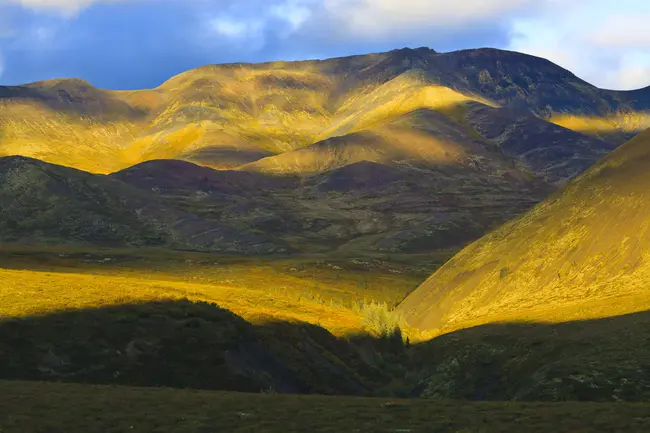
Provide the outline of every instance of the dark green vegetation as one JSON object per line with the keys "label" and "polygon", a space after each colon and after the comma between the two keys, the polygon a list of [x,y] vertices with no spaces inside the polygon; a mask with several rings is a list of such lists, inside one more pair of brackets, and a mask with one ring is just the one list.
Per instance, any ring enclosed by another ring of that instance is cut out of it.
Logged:
{"label": "dark green vegetation", "polygon": [[182,301],[142,303],[47,314],[32,317],[4,319],[0,324],[0,379],[44,380],[244,391],[272,390],[279,393],[310,393],[432,398],[437,399],[543,401],[648,401],[650,397],[650,314],[646,312],[612,318],[554,325],[524,324],[489,325],[459,331],[422,342],[406,343],[401,334],[389,334],[379,338],[362,333],[337,338],[321,327],[298,322],[270,321],[253,325],[228,311],[211,304]]}
{"label": "dark green vegetation", "polygon": [[650,430],[650,408],[647,404],[523,403],[478,403],[311,396],[306,397],[197,391],[15,382],[0,382],[3,403],[0,407],[0,429],[5,433],[79,432],[191,433],[226,432],[290,433],[306,432],[328,433],[349,432],[388,433],[394,432],[431,433],[518,433],[522,431],[534,433],[560,432],[593,433],[643,432]]}
{"label": "dark green vegetation", "polygon": [[448,398],[468,400],[562,401],[650,401],[650,310],[639,313],[603,319],[551,324],[518,323],[510,324],[490,324],[458,331],[438,337],[421,345],[419,354],[426,377],[419,385],[420,396],[430,398]]}
{"label": "dark green vegetation", "polygon": [[0,200],[7,204],[0,209],[0,242],[7,244],[81,244],[115,247],[143,246],[236,253],[256,253],[301,252],[367,255],[372,253],[421,252],[454,248],[478,237],[491,227],[525,210],[551,190],[546,185],[519,179],[510,183],[478,176],[473,180],[449,172],[423,173],[368,162],[355,164],[302,181],[297,178],[233,171],[219,171],[180,161],[150,161],[109,176],[96,175],[23,157],[0,157]]}
{"label": "dark green vegetation", "polygon": [[268,235],[243,233],[215,219],[209,220],[173,207],[148,193],[102,175],[96,175],[23,157],[6,157],[0,160],[0,243],[37,244],[88,244],[108,246],[162,246],[180,249],[218,250],[234,252],[262,253],[284,249],[270,241]]}
{"label": "dark green vegetation", "polygon": [[362,345],[352,347],[318,326],[298,323],[266,323],[256,327],[230,312],[213,304],[185,302],[146,303],[48,314],[41,317],[5,319],[0,323],[0,376],[6,379],[61,380],[80,382],[229,390],[252,392],[267,390],[284,393],[367,394],[382,381],[386,381],[386,374],[363,358],[362,354],[382,360],[381,355],[373,355],[374,347],[361,351]]}

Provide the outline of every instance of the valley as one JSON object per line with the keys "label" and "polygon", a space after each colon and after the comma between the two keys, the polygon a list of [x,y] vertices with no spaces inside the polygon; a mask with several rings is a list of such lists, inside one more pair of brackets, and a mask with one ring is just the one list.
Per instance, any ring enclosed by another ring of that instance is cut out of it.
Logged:
{"label": "valley", "polygon": [[[120,91],[99,89],[78,78],[0,87],[0,393],[8,399],[0,431],[209,431],[217,423],[232,431],[284,431],[286,427],[324,431],[520,431],[521,424],[531,431],[645,431],[650,397],[650,309],[646,175],[650,141],[650,88],[628,91],[601,90],[545,59],[504,50],[480,49],[443,53],[421,48],[322,60],[208,65],[182,73],[151,89]],[[47,414],[28,421],[30,405]]]}

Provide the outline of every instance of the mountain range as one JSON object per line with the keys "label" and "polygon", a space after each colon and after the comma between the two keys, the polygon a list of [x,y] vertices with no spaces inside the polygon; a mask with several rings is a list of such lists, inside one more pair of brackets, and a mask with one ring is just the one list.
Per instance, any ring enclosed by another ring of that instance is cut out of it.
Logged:
{"label": "mountain range", "polygon": [[[650,124],[650,88],[626,92],[600,90],[547,60],[514,52],[482,49],[443,53],[421,48],[316,61],[213,65],[182,73],[154,89],[131,91],[103,91],[79,79],[64,79],[0,88],[0,155],[34,158],[49,164],[14,157],[2,163],[3,196],[12,206],[3,209],[4,226],[0,234],[2,242],[74,242],[119,245],[161,245],[217,251],[260,252],[296,251],[419,252],[463,245],[521,213],[582,172],[621,143]],[[30,199],[11,200],[23,190],[14,185],[19,177],[30,185],[31,198],[47,196],[48,208],[27,203]],[[133,196],[129,217],[112,205]],[[55,187],[64,178],[85,189]]]}
{"label": "mountain range", "polygon": [[[0,251],[3,260],[0,283],[0,340],[5,351],[0,378],[74,381],[254,391],[271,386],[279,391],[489,400],[551,400],[646,401],[650,400],[648,260],[648,169],[650,148],[650,88],[622,92],[596,88],[548,60],[509,51],[481,49],[443,53],[421,48],[324,60],[205,66],[173,77],[155,89],[124,91],[99,90],[83,80],[64,79],[0,88]],[[424,266],[429,277],[421,284],[405,274]],[[432,257],[448,260],[436,270]]]}

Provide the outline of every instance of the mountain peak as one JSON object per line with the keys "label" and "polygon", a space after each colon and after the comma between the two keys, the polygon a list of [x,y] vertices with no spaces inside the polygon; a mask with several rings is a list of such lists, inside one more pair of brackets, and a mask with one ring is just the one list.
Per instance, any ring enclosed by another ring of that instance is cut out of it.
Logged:
{"label": "mountain peak", "polygon": [[422,55],[425,54],[438,54],[438,52],[428,47],[423,46],[423,47],[414,48],[406,47],[399,49],[394,49],[389,52],[396,53],[394,52],[410,53]]}
{"label": "mountain peak", "polygon": [[83,79],[77,78],[59,78],[55,79],[45,80],[31,83],[25,85],[26,87],[47,88],[77,89],[82,89],[95,88],[89,82]]}

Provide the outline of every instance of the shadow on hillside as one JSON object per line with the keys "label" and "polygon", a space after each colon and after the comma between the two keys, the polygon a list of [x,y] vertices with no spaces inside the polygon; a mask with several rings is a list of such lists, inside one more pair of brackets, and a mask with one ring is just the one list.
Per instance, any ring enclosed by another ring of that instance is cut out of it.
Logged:
{"label": "shadow on hillside", "polygon": [[458,331],[438,337],[419,346],[418,358],[426,361],[418,388],[419,394],[424,397],[478,400],[533,400],[558,401],[569,400],[592,401],[650,401],[650,310],[616,317],[552,324],[526,323],[491,324]]}
{"label": "shadow on hillside", "polygon": [[229,311],[210,303],[183,301],[163,301],[59,312],[41,316],[5,319],[0,322],[0,379],[46,380],[150,386],[230,390],[252,392],[309,393],[367,395],[377,386],[388,379],[383,371],[367,362],[359,348],[335,337],[324,329],[310,324],[281,322],[253,325]]}
{"label": "shadow on hillside", "polygon": [[192,151],[184,155],[184,158],[197,163],[202,164],[220,166],[225,166],[229,168],[234,168],[249,163],[254,162],[266,157],[274,155],[273,153],[259,149],[243,149],[232,146],[209,146]]}
{"label": "shadow on hillside", "polygon": [[338,338],[318,326],[303,323],[278,322],[254,325],[215,304],[166,301],[60,312],[35,317],[3,319],[0,323],[0,379],[55,381],[227,390],[253,392],[306,393],[444,398],[471,400],[515,400],[650,401],[650,311],[612,318],[552,325],[530,324],[487,325],[451,333],[417,345],[396,343],[395,339],[361,336]]}

